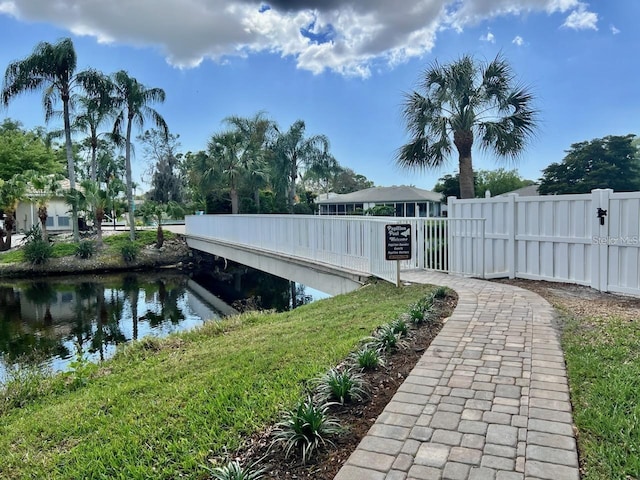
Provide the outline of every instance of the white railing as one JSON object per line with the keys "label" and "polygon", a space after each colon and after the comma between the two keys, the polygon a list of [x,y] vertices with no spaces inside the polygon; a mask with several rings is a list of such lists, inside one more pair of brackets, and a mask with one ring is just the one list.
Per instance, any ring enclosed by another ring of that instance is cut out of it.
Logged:
{"label": "white railing", "polygon": [[[412,258],[399,263],[401,269],[424,268],[446,272],[452,272],[476,276],[484,276],[484,252],[481,246],[484,241],[484,220],[480,219],[412,218],[387,217],[274,215],[200,215],[186,217],[186,235],[294,257],[316,263],[325,264],[366,275],[372,275],[392,282],[396,282],[398,262],[385,260],[385,224],[412,224]],[[464,256],[457,259],[458,253]]]}

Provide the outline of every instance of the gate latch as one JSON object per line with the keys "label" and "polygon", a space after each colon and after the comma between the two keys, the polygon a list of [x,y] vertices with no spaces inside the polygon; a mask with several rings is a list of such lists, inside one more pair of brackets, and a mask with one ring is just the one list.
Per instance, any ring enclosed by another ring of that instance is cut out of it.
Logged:
{"label": "gate latch", "polygon": [[597,210],[597,217],[598,217],[600,221],[600,225],[604,225],[605,221],[605,217],[607,216],[607,210],[603,210],[602,208],[598,207]]}

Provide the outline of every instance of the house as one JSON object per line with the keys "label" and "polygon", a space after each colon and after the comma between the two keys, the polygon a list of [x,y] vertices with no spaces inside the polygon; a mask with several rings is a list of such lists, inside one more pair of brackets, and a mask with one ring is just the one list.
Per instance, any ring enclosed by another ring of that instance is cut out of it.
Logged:
{"label": "house", "polygon": [[533,184],[502,194],[498,196],[503,196],[511,194],[516,194],[521,197],[525,197],[540,196],[540,194],[538,190],[540,186],[539,184]]}
{"label": "house", "polygon": [[391,216],[402,217],[439,217],[442,213],[442,194],[431,191],[421,189],[411,186],[392,186],[390,187],[374,187],[342,195],[324,195],[316,199],[320,215],[343,215],[366,214],[368,210],[378,207],[387,207]]}
{"label": "house", "polygon": [[[46,225],[49,232],[72,231],[71,218],[71,208],[65,201],[62,193],[57,193],[48,200],[47,209],[48,216]],[[31,229],[34,224],[40,226],[40,221],[38,215],[38,205],[37,201],[38,193],[29,187],[27,198],[20,201],[15,213],[16,225],[15,227],[17,231],[27,231]],[[59,182],[58,191],[70,190],[70,183],[68,179],[64,179]]]}

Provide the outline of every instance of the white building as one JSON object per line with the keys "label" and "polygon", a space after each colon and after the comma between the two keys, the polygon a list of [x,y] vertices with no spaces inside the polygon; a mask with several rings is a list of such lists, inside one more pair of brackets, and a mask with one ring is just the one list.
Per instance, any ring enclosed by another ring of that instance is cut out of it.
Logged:
{"label": "white building", "polygon": [[390,187],[375,187],[346,194],[330,196],[322,195],[316,201],[319,207],[319,215],[352,215],[365,214],[375,207],[387,206],[390,216],[403,217],[441,217],[443,210],[442,195],[436,192],[425,190],[410,186],[394,186]]}

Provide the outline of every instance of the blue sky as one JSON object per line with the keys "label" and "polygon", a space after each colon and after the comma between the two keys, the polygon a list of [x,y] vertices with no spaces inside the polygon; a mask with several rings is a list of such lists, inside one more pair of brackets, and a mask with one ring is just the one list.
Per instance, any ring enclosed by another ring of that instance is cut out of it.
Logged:
{"label": "blue sky", "polygon": [[[520,81],[532,88],[540,115],[539,133],[516,165],[500,162],[489,152],[474,151],[475,169],[517,168],[524,178],[537,179],[547,164],[560,161],[572,143],[613,134],[639,133],[640,33],[635,24],[640,16],[640,3],[636,0],[595,1],[561,0],[277,0],[269,2],[206,0],[14,0],[0,0],[0,73],[12,61],[27,57],[38,42],[71,37],[75,45],[80,69],[91,67],[109,73],[123,69],[148,86],[164,88],[167,102],[155,106],[181,140],[183,151],[204,149],[211,134],[223,129],[222,120],[229,115],[251,116],[263,110],[284,129],[300,118],[306,122],[308,134],[326,134],[331,142],[331,151],[339,162],[383,186],[406,184],[431,189],[439,176],[457,170],[456,156],[439,170],[415,173],[399,170],[394,163],[394,152],[407,140],[401,118],[402,94],[415,88],[422,72],[435,60],[444,64],[468,53],[489,61],[501,52],[512,65]],[[0,116],[19,120],[28,128],[44,124],[40,94],[26,94],[0,110]],[[145,163],[139,148],[134,164],[134,181],[144,183]]]}

